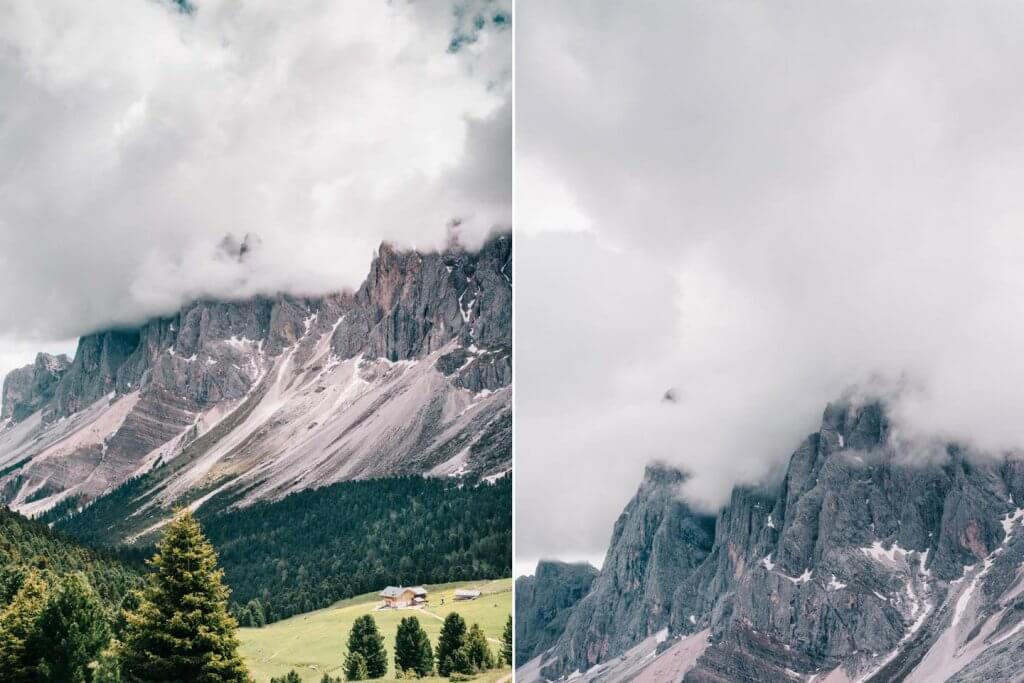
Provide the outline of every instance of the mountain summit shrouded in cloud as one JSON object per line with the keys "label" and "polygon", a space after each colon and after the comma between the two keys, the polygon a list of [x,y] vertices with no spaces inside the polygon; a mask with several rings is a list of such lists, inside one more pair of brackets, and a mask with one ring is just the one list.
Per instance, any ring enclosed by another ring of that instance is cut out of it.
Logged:
{"label": "mountain summit shrouded in cloud", "polygon": [[[10,2],[0,9],[0,89],[5,103],[0,131],[0,337],[66,338],[114,324],[131,324],[173,310],[194,296],[241,297],[280,291],[309,295],[358,286],[373,250],[384,240],[421,250],[444,248],[453,220],[466,247],[478,247],[495,227],[507,229],[511,221],[511,9],[502,2],[404,2],[303,0],[289,3],[192,0],[186,5],[150,0],[91,2]],[[239,259],[223,259],[224,235],[257,235],[261,244]]]}
{"label": "mountain summit shrouded in cloud", "polygon": [[[599,553],[649,459],[662,459],[693,473],[683,488],[691,502],[711,511],[727,501],[732,485],[768,479],[816,423],[822,406],[848,389],[880,377],[902,389],[891,403],[893,421],[906,437],[924,433],[990,451],[1024,446],[1019,406],[1024,405],[1023,232],[1024,128],[1018,125],[1024,107],[1019,88],[1024,49],[1016,37],[1024,24],[1022,8],[984,2],[966,7],[910,2],[883,10],[851,1],[814,6],[719,3],[595,3],[568,1],[522,4],[517,15],[517,377],[517,528],[533,530],[516,547],[524,556],[578,558]],[[678,402],[660,402],[667,386],[678,387]],[[572,515],[563,508],[566,482],[572,482]],[[557,340],[539,330],[561,330]]]}

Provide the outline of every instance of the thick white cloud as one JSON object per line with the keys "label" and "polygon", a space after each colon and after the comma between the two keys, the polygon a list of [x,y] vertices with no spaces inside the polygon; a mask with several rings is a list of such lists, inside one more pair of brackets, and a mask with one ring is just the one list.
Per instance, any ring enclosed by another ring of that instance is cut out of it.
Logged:
{"label": "thick white cloud", "polygon": [[[471,246],[511,220],[511,34],[507,2],[345,0],[191,0],[192,12],[183,12],[169,0],[11,1],[0,6],[0,292],[0,333],[22,340],[64,338],[112,324],[133,323],[197,296],[244,296],[257,292],[317,293],[356,285],[365,274],[373,251],[381,239],[426,249],[443,245],[456,218],[461,239]],[[257,234],[261,243],[242,262],[219,255],[217,244],[228,234]]]}
{"label": "thick white cloud", "polygon": [[[517,409],[517,555],[584,555],[602,550],[616,515],[634,490],[646,461],[661,457],[695,473],[684,494],[711,509],[724,501],[732,484],[771,478],[805,434],[816,428],[823,406],[851,386],[873,383],[902,388],[896,406],[899,428],[910,436],[937,434],[991,450],[1024,445],[1024,314],[1024,126],[1024,92],[1018,86],[1024,73],[1024,8],[1000,3],[771,3],[721,2],[635,3],[527,0],[517,9]],[[541,195],[522,192],[533,183],[558,188]],[[673,386],[679,402],[659,400]]]}

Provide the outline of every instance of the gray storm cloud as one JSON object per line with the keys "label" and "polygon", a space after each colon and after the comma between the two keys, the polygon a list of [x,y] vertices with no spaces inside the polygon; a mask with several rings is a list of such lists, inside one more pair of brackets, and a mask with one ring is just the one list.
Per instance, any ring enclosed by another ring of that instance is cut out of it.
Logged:
{"label": "gray storm cloud", "polygon": [[[815,428],[826,403],[853,386],[881,383],[893,395],[896,420],[906,439],[938,436],[993,450],[1024,446],[1024,357],[1024,195],[1019,190],[1024,179],[1024,93],[1017,85],[1024,74],[1024,8],[997,3],[807,4],[530,2],[520,2],[517,19],[517,376],[517,556],[590,556],[604,548],[615,517],[638,483],[645,461],[661,458],[694,472],[684,494],[711,509],[724,501],[732,484],[771,478],[805,434]],[[540,185],[547,205],[537,205],[523,188]],[[677,401],[659,400],[672,387]]]}
{"label": "gray storm cloud", "polygon": [[[169,0],[116,0],[36,2],[13,0],[0,8],[0,336],[12,339],[59,339],[165,312],[196,296],[240,297],[262,292],[318,293],[357,285],[382,239],[425,250],[443,246],[455,221],[461,242],[474,247],[493,229],[511,223],[511,15],[508,2],[268,0],[190,0],[188,12]],[[228,234],[240,240],[249,233],[260,241],[244,259],[225,259],[218,246]]]}

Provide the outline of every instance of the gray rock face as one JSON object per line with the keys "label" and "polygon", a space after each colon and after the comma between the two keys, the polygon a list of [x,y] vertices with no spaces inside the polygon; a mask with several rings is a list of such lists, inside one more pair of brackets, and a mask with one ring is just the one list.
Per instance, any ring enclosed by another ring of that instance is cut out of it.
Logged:
{"label": "gray rock face", "polygon": [[162,497],[143,503],[160,509],[194,494],[236,486],[247,491],[245,502],[350,478],[419,473],[486,476],[511,468],[511,237],[499,234],[474,253],[455,247],[441,253],[420,253],[381,246],[360,289],[316,297],[273,296],[237,301],[196,301],[136,329],[103,331],[81,337],[74,360],[44,360],[11,374],[5,384],[3,413],[19,422],[0,433],[0,499],[32,515],[72,495],[94,500],[129,478],[159,469],[163,477],[152,486]]}
{"label": "gray rock face", "polygon": [[5,377],[2,390],[2,408],[0,408],[0,419],[9,419],[13,422],[19,422],[49,403],[53,398],[58,384],[70,366],[70,360],[64,355],[55,356],[39,352],[33,364],[13,371]]}
{"label": "gray rock face", "polygon": [[623,532],[630,516],[643,509],[648,520],[667,520],[666,510],[686,508],[648,478],[616,527],[608,557],[615,560],[601,572],[590,594],[574,609],[557,644],[546,655],[542,675],[551,679],[614,659],[665,624],[669,628],[666,644],[707,630],[708,644],[686,669],[686,681],[765,681],[825,679],[886,681],[977,680],[1020,680],[1012,659],[1024,644],[1024,520],[1021,455],[981,455],[956,444],[927,449],[894,438],[881,403],[855,404],[845,400],[827,407],[819,431],[808,437],[792,455],[784,480],[774,488],[737,488],[717,519],[712,543],[696,542],[694,534],[673,529],[656,549],[652,534]]}
{"label": "gray rock face", "polygon": [[714,519],[695,514],[679,496],[679,487],[686,477],[677,470],[659,465],[649,465],[639,489],[615,524],[611,542],[603,567],[590,592],[573,610],[567,621],[565,630],[554,647],[555,664],[544,671],[545,675],[554,676],[566,674],[574,670],[584,671],[623,652],[639,641],[670,625],[673,595],[677,586],[688,578],[704,561],[712,548]]}
{"label": "gray rock face", "polygon": [[589,591],[599,571],[589,564],[540,561],[534,576],[519,577],[515,583],[515,656],[517,662],[525,662],[549,649],[563,632],[571,610]]}

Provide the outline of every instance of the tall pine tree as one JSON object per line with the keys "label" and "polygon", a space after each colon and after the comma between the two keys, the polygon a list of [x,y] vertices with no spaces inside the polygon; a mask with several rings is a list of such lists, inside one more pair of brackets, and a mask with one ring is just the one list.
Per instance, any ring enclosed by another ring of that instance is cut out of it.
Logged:
{"label": "tall pine tree", "polygon": [[436,651],[436,657],[438,672],[441,676],[449,676],[451,672],[468,673],[464,655],[464,647],[466,640],[466,624],[464,620],[458,613],[452,612],[447,615],[443,624]]}
{"label": "tall pine tree", "polygon": [[348,640],[348,651],[350,656],[354,653],[360,654],[364,659],[368,678],[381,678],[387,673],[387,656],[383,645],[384,639],[380,633],[373,617],[369,614],[358,617],[354,622]]}
{"label": "tall pine tree", "polygon": [[107,616],[95,592],[82,574],[74,573],[59,578],[39,619],[39,627],[27,643],[27,650],[37,663],[36,680],[42,683],[91,683],[94,666],[111,637]]}
{"label": "tall pine tree", "polygon": [[414,615],[402,619],[397,629],[395,641],[395,664],[396,672],[404,673],[411,670],[419,677],[429,676],[433,670],[433,654],[429,638]]}
{"label": "tall pine tree", "polygon": [[46,583],[38,572],[32,571],[22,575],[18,580],[20,584],[11,601],[0,613],[0,669],[5,683],[30,683],[36,680],[36,665],[29,645],[37,636],[41,617],[47,603],[48,588]]}
{"label": "tall pine tree", "polygon": [[511,667],[513,663],[513,625],[511,613],[508,617],[503,634],[501,649],[501,661]]}
{"label": "tall pine tree", "polygon": [[346,680],[351,681],[357,681],[369,678],[365,658],[360,652],[350,650],[347,655],[344,664]]}
{"label": "tall pine tree", "polygon": [[479,671],[483,671],[494,668],[494,657],[482,628],[475,622],[470,629],[467,636],[465,645],[466,655],[474,670]]}
{"label": "tall pine tree", "polygon": [[222,583],[222,572],[217,566],[217,555],[188,509],[178,512],[168,526],[154,556],[149,562],[152,569],[136,610],[128,614],[121,659],[125,679],[134,683],[169,683],[173,681],[194,681],[206,683],[250,683],[251,679],[237,651],[236,623],[227,610],[229,590]]}

